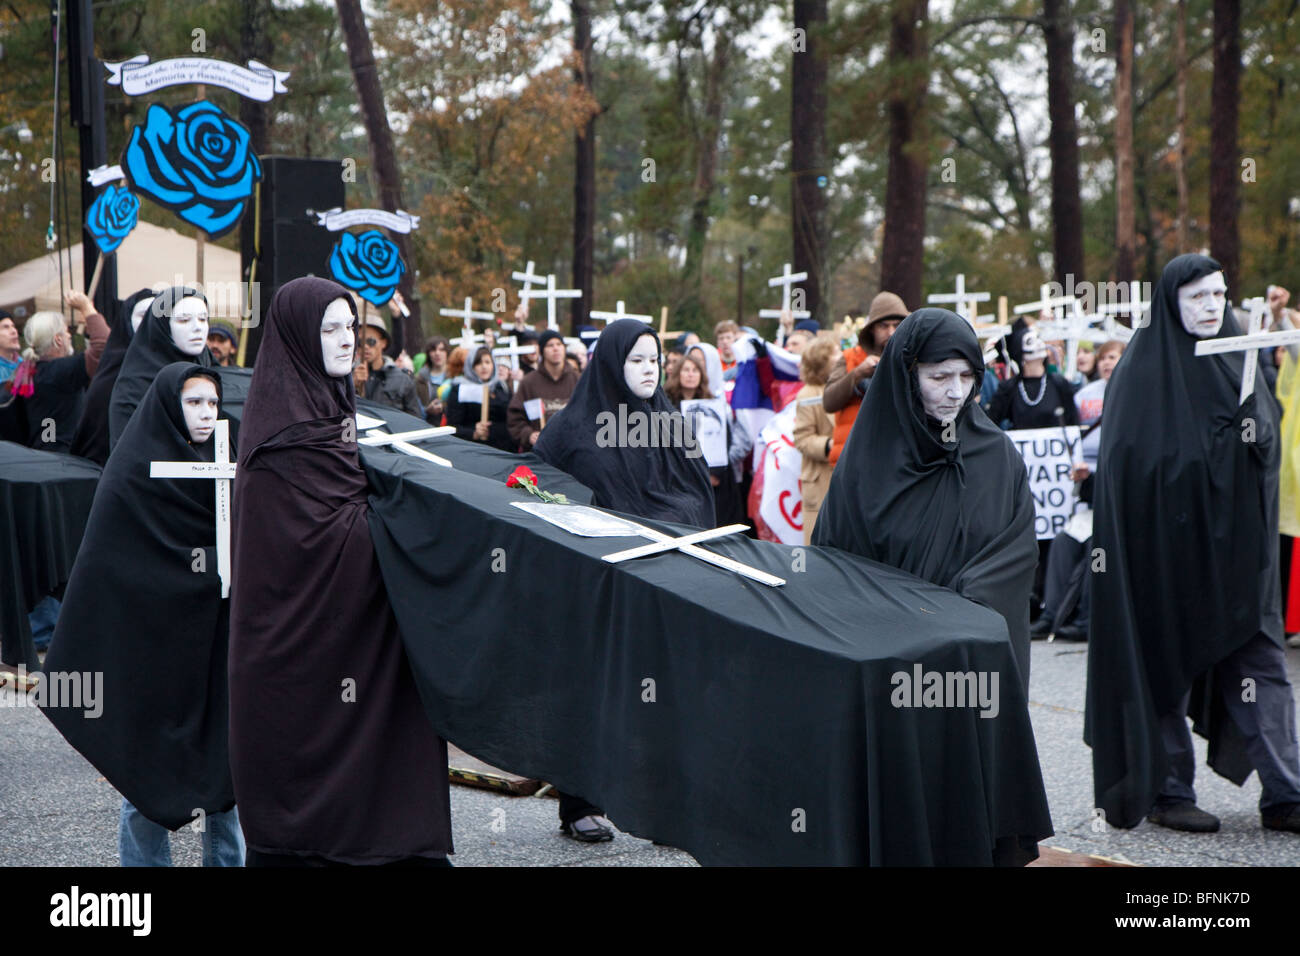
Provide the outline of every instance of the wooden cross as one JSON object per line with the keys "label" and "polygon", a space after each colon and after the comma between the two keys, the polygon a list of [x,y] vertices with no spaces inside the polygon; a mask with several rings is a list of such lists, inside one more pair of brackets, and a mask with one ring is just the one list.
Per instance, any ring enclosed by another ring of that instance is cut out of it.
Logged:
{"label": "wooden cross", "polygon": [[675,550],[708,563],[772,587],[782,586],[786,583],[784,579],[698,547],[698,543],[747,530],[748,526],[743,524],[735,524],[715,529],[697,532],[676,538],[637,524],[637,534],[651,539],[653,543],[604,556],[603,560],[609,563],[616,563],[654,554]]}
{"label": "wooden cross", "polygon": [[1078,343],[1089,337],[1088,333],[1092,328],[1098,317],[1085,315],[1076,299],[1073,305],[1071,316],[1065,320],[1042,324],[1039,328],[1039,332],[1043,339],[1056,338],[1063,339],[1066,343],[1066,357],[1065,374],[1068,379],[1077,371],[1077,351]]}
{"label": "wooden cross", "polygon": [[394,434],[372,431],[364,437],[358,438],[358,443],[372,447],[385,445],[409,455],[449,468],[453,467],[452,463],[446,459],[419,448],[410,442],[455,433],[455,428],[450,426],[432,427]]}
{"label": "wooden cross", "polygon": [[1117,302],[1101,304],[1098,313],[1110,317],[1110,326],[1116,324],[1115,320],[1121,315],[1127,315],[1130,319],[1129,331],[1142,325],[1142,318],[1149,308],[1151,303],[1141,299],[1142,283],[1136,280],[1127,283],[1128,294]]}
{"label": "wooden cross", "polygon": [[546,276],[546,290],[534,292],[527,287],[520,295],[526,301],[532,299],[547,299],[548,328],[554,330],[559,329],[556,313],[556,301],[561,298],[581,298],[581,290],[571,289],[557,289],[555,285],[555,277],[552,273]]}
{"label": "wooden cross", "polygon": [[615,312],[593,310],[588,313],[590,318],[607,322],[628,318],[638,319],[649,324],[653,322],[653,316],[644,314],[635,314],[626,312],[624,300],[618,300]]}
{"label": "wooden cross", "polygon": [[990,301],[990,292],[966,292],[964,274],[957,274],[955,281],[955,293],[936,294],[928,296],[927,302],[931,304],[944,304],[951,303],[955,306],[954,311],[964,318],[974,327],[977,319],[978,302]]}
{"label": "wooden cross", "polygon": [[535,263],[530,259],[526,265],[525,269],[522,273],[517,271],[512,272],[512,278],[523,283],[520,299],[526,302],[530,296],[532,284],[546,285],[546,277],[534,274]]}
{"label": "wooden cross", "polygon": [[215,517],[217,570],[221,582],[223,599],[229,596],[231,572],[230,555],[230,482],[235,477],[237,465],[229,459],[229,421],[219,419],[215,424],[213,435],[214,447],[214,462],[176,462],[156,461],[150,462],[150,477],[174,479],[209,479],[215,482]]}
{"label": "wooden cross", "polygon": [[1055,319],[1064,319],[1064,307],[1076,304],[1077,300],[1073,295],[1061,296],[1054,298],[1050,296],[1050,285],[1044,283],[1040,288],[1040,300],[1015,306],[1013,312],[1017,315],[1040,312],[1044,309],[1051,309]]}
{"label": "wooden cross", "polygon": [[1195,355],[1199,357],[1237,351],[1243,351],[1251,353],[1244,358],[1239,399],[1239,405],[1244,403],[1254,393],[1258,362],[1256,353],[1258,349],[1300,344],[1300,329],[1271,332],[1263,331],[1264,321],[1268,311],[1267,302],[1262,299],[1251,299],[1242,303],[1251,309],[1247,333],[1242,335],[1198,340],[1195,346]]}
{"label": "wooden cross", "polygon": [[474,344],[475,335],[471,322],[475,319],[486,321],[495,321],[495,313],[472,310],[472,297],[466,296],[464,302],[464,308],[460,310],[445,308],[440,308],[439,315],[463,318],[463,332],[460,338],[451,340],[453,345],[464,345],[467,350]]}
{"label": "wooden cross", "polygon": [[806,280],[808,276],[807,272],[791,273],[791,264],[785,262],[782,275],[768,279],[768,286],[772,288],[780,286],[782,290],[782,305],[780,310],[762,309],[758,313],[760,318],[781,318],[783,312],[790,311],[795,319],[802,319],[811,318],[811,312],[804,310],[791,310],[792,286],[796,283]]}
{"label": "wooden cross", "polygon": [[[1081,332],[1087,328],[1090,321],[1083,313],[1078,299],[1072,295],[1050,297],[1050,285],[1044,283],[1040,288],[1040,300],[1015,306],[1014,311],[1017,315],[1040,312],[1044,309],[1051,309],[1056,324],[1045,328],[1041,331],[1064,336],[1068,339],[1065,374],[1070,378],[1076,370],[1076,348]],[[1065,311],[1067,307],[1071,310],[1070,319],[1066,319]]]}

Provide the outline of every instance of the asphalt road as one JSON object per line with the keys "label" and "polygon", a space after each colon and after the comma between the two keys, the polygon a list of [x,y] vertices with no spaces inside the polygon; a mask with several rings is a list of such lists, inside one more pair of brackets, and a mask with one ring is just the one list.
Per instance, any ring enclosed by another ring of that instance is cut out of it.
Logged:
{"label": "asphalt road", "polygon": [[[1090,751],[1082,742],[1086,655],[1084,645],[1034,643],[1031,677],[1031,714],[1056,835],[1047,843],[1067,850],[1104,855],[1144,865],[1217,866],[1300,865],[1300,836],[1262,830],[1258,814],[1259,783],[1254,774],[1241,789],[1216,776],[1204,766],[1205,742],[1195,737],[1199,759],[1197,785],[1199,805],[1222,818],[1222,830],[1216,834],[1182,834],[1144,823],[1131,830],[1094,831]],[[120,797],[35,709],[15,706],[11,689],[0,689],[0,866],[49,865],[116,866],[116,837]],[[457,865],[570,866],[694,866],[690,855],[620,833],[611,844],[581,845],[560,834],[553,798],[513,797],[453,785],[452,812]],[[199,865],[199,836],[185,829],[172,837],[174,864]],[[1300,686],[1300,650],[1287,650],[1292,683]]]}

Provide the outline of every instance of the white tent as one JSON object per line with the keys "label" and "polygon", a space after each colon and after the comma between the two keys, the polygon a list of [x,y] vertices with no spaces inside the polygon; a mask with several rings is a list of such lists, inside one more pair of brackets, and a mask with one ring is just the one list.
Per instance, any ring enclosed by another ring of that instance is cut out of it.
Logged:
{"label": "white tent", "polygon": [[[141,221],[114,253],[117,262],[119,295],[124,296],[144,287],[159,289],[179,284],[193,284],[196,271],[196,240],[193,236]],[[62,311],[62,296],[59,284],[59,263],[51,252],[0,272],[0,308],[8,309],[22,322],[32,310]],[[241,303],[246,301],[247,293],[241,280],[241,261],[239,253],[206,242],[204,254],[205,290],[211,316],[238,321]],[[78,243],[71,248],[72,266],[71,288],[84,289],[82,244]],[[67,282],[67,255],[65,251],[62,257]]]}

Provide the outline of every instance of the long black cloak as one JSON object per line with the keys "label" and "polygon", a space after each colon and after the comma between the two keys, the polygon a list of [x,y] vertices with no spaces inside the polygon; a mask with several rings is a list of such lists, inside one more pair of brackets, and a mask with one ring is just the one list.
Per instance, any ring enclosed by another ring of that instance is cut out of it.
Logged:
{"label": "long black cloak", "polygon": [[378,864],[415,856],[438,857],[452,850],[446,748],[424,715],[376,560],[368,526],[367,480],[360,466],[354,428],[355,400],[351,376],[331,377],[324,372],[319,329],[324,310],[337,297],[352,302],[343,286],[321,278],[301,278],[283,285],[271,302],[240,428],[240,455],[234,502],[232,611],[229,661],[231,768],[248,848],[262,852],[322,856],[341,863]]}
{"label": "long black cloak", "polygon": [[[1259,374],[1255,394],[1238,407],[1243,353],[1195,357],[1195,339],[1181,325],[1178,287],[1222,268],[1207,256],[1187,254],[1170,261],[1155,289],[1147,327],[1139,328],[1109,381],[1095,489],[1094,545],[1104,560],[1104,572],[1094,557],[1085,738],[1093,748],[1095,800],[1112,825],[1134,827],[1149,810],[1169,769],[1157,719],[1173,710],[1198,678],[1209,676],[1213,665],[1261,632],[1281,645],[1278,557],[1279,406]],[[1239,785],[1251,771],[1231,719],[1203,707],[1212,693],[1195,694],[1191,712],[1210,741],[1210,766]],[[1241,334],[1229,305],[1217,338]]]}
{"label": "long black cloak", "polygon": [[[679,415],[660,385],[648,400],[638,398],[626,385],[623,366],[638,337],[654,333],[645,323],[635,319],[620,319],[605,326],[592,359],[565,408],[547,423],[533,450],[543,460],[565,471],[593,491],[592,504],[633,515],[711,528],[715,522],[714,495],[702,453],[691,458],[678,442],[666,447],[630,447],[621,438],[613,442],[597,440],[603,429],[622,421],[655,423]],[[648,443],[653,425],[647,424],[642,433]]]}
{"label": "long black cloak", "polygon": [[73,435],[70,452],[103,465],[107,460],[109,452],[109,408],[113,390],[135,330],[132,324],[132,312],[139,302],[156,294],[150,289],[142,288],[120,303],[96,372],[87,389],[81,418]]}
{"label": "long black cloak", "polygon": [[172,339],[170,324],[171,312],[183,298],[194,297],[206,300],[201,290],[189,287],[172,287],[159,293],[146,312],[127,349],[111,393],[108,422],[110,452],[123,433],[128,421],[160,370],[166,366],[177,362],[192,363],[207,367],[213,366],[211,354],[206,347],[196,356],[190,356],[178,350]]}
{"label": "long black cloak", "polygon": [[[929,308],[912,313],[889,340],[834,473],[813,534],[813,544],[837,547],[907,571],[999,612],[1004,617],[1025,689],[1029,674],[1029,598],[1038,552],[1034,531],[1034,511],[1023,460],[1011,442],[975,402],[985,371],[981,349],[970,325],[948,310]],[[943,442],[942,427],[925,416],[914,369],[916,362],[933,363],[956,357],[965,358],[975,372],[975,386],[955,421],[955,441]]]}
{"label": "long black cloak", "polygon": [[195,807],[211,813],[229,810],[235,803],[228,762],[226,658],[229,602],[222,598],[215,551],[214,488],[210,480],[150,478],[150,461],[213,461],[213,440],[193,445],[184,422],[179,394],[186,379],[203,374],[221,388],[217,374],[194,364],[175,363],[160,371],[103,471],[45,665],[45,672],[102,673],[102,714],[87,717],[84,708],[46,707],[43,711],[70,743],[147,817],[173,830],[192,822]]}

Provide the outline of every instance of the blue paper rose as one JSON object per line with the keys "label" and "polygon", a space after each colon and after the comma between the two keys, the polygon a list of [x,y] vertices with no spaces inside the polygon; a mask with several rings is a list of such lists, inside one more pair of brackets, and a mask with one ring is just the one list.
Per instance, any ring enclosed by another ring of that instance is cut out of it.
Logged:
{"label": "blue paper rose", "polygon": [[86,218],[86,228],[102,254],[107,255],[115,251],[125,238],[136,227],[140,205],[139,199],[126,188],[112,184],[99,194],[87,211]]}
{"label": "blue paper rose", "polygon": [[397,246],[379,231],[373,229],[357,234],[343,232],[330,254],[329,265],[332,276],[340,283],[377,307],[389,301],[406,269]]}
{"label": "blue paper rose", "polygon": [[260,163],[252,151],[248,130],[209,101],[201,101],[172,112],[158,104],[150,105],[144,126],[135,126],[121,162],[133,190],[166,207],[213,238],[225,234],[239,221],[256,182],[263,178]]}

